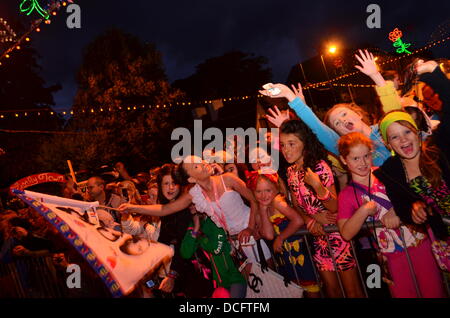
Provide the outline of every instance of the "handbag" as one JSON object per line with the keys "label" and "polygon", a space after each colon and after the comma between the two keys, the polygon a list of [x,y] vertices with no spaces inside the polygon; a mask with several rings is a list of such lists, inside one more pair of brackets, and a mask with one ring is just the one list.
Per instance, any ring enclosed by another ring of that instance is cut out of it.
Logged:
{"label": "handbag", "polygon": [[431,241],[431,245],[432,251],[437,263],[441,270],[448,272],[450,272],[450,240],[448,237],[446,241],[440,240],[435,237],[433,232],[431,228],[427,225],[427,231],[429,235]]}

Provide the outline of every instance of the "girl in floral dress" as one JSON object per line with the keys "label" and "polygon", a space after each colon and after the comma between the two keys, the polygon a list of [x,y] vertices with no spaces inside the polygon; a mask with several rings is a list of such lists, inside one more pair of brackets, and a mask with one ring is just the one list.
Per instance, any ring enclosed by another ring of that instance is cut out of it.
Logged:
{"label": "girl in floral dress", "polygon": [[314,260],[322,280],[328,297],[342,297],[342,295],[336,270],[337,270],[347,297],[364,297],[358,277],[355,260],[351,252],[351,246],[349,242],[344,241],[338,232],[327,234],[323,231],[323,226],[336,223],[337,207],[337,199],[333,176],[331,169],[325,161],[327,154],[325,150],[311,130],[300,120],[291,120],[284,123],[280,128],[280,146],[284,157],[291,166],[288,169],[288,184],[294,205],[300,210],[309,231],[313,234]]}

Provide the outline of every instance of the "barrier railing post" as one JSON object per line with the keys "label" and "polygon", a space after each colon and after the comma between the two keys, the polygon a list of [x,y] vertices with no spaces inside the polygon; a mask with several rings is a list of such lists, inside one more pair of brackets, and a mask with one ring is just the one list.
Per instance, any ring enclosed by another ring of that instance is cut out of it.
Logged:
{"label": "barrier railing post", "polygon": [[359,276],[360,278],[363,289],[364,290],[365,298],[370,298],[368,297],[368,293],[367,291],[365,282],[363,277],[358,259],[356,252],[356,250],[354,247],[354,243],[352,239],[350,242],[353,254],[354,255],[357,267]]}
{"label": "barrier railing post", "polygon": [[413,281],[416,291],[418,297],[422,299],[422,295],[418,286],[418,284],[416,278],[415,272],[413,267],[414,267],[411,261],[406,243],[404,237],[403,230],[401,227],[399,228],[400,236],[405,251],[406,259],[407,257],[408,266],[410,271],[411,277]]}
{"label": "barrier railing post", "polygon": [[325,298],[324,292],[322,286],[324,284],[322,284],[320,276],[315,265],[313,256],[311,252],[310,246],[308,240],[308,238],[306,234],[301,234],[303,235],[306,246],[313,268],[314,273],[316,277],[316,281],[319,287],[321,298]]}
{"label": "barrier railing post", "polygon": [[346,295],[345,290],[342,283],[339,273],[336,263],[331,246],[330,242],[329,241],[329,236],[330,235],[326,234],[327,243],[330,254],[335,271],[338,281],[341,291],[345,299],[346,297],[347,299]]}

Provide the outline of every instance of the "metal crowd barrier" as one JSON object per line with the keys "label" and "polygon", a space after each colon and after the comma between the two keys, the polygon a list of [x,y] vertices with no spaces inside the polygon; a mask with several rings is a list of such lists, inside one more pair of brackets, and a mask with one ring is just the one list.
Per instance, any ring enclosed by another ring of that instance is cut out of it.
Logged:
{"label": "metal crowd barrier", "polygon": [[64,290],[57,272],[55,268],[51,257],[39,257],[33,258],[29,257],[25,257],[6,264],[0,264],[0,298],[57,298],[64,297]]}
{"label": "metal crowd barrier", "polygon": [[[353,255],[355,257],[358,274],[366,298],[370,297],[369,296],[363,276],[355,247],[354,240],[350,241]],[[411,274],[411,278],[414,284],[418,298],[422,297],[416,278],[414,271],[414,265],[412,264],[407,248],[405,252],[408,264],[408,269]],[[310,258],[314,264],[312,250],[308,241],[308,237],[313,235],[306,229],[300,229],[293,235],[299,235],[303,236],[303,241],[304,241]],[[332,257],[333,265],[339,284],[342,295],[346,296],[344,287],[340,277],[337,273],[337,268],[335,259],[327,236],[327,241],[329,250]],[[371,229],[383,227],[383,224],[379,221],[374,222],[367,222],[362,226],[361,230],[371,230]],[[324,232],[327,234],[339,232],[337,225],[324,226]],[[441,271],[443,281],[447,291],[447,295],[450,295],[450,290],[448,280],[445,274]],[[315,265],[313,267],[316,278],[316,282],[321,286],[323,285],[320,279],[316,266]],[[404,246],[406,246],[403,231],[400,229],[400,237]],[[443,220],[446,225],[450,226],[450,217],[443,217]],[[293,269],[297,278],[299,276],[294,265],[293,265]],[[324,297],[323,288],[320,288],[320,292],[323,298]],[[278,272],[278,268],[276,265],[276,269]]]}
{"label": "metal crowd barrier", "polygon": [[81,266],[82,275],[81,280],[82,288],[68,288],[66,280],[69,275],[64,267],[59,268],[54,265],[52,257],[24,257],[17,259],[10,263],[0,263],[0,298],[67,298],[110,297],[110,295],[100,280],[95,279],[86,267]]}
{"label": "metal crowd barrier", "polygon": [[[0,263],[0,298],[50,298],[85,297],[107,297],[99,286],[95,286],[95,282],[91,279],[83,279],[83,287],[80,293],[68,289],[66,285],[66,273],[62,270],[55,267],[51,257],[46,257],[30,258],[26,257],[7,264]],[[351,241],[351,246],[352,252],[355,257],[359,277],[366,297],[369,297],[353,241]],[[308,241],[308,237],[312,235],[308,230],[302,229],[294,233],[302,236],[312,263],[314,264],[312,250]],[[407,249],[405,249],[410,271],[418,296],[421,297],[420,293],[414,273],[414,267],[408,255]],[[372,223],[366,223],[361,229],[371,229],[383,226],[380,221]],[[325,226],[323,230],[327,233],[338,232],[337,225]],[[316,278],[316,282],[321,286],[320,276],[315,266],[313,268]],[[342,294],[346,297],[342,282],[338,274],[337,276]],[[447,293],[450,295],[449,285],[444,276],[443,278],[447,289]],[[450,227],[450,218],[444,218],[444,223]],[[336,262],[332,254],[333,265],[336,273]],[[299,276],[294,265],[293,268],[294,272],[297,278]],[[404,245],[404,239],[403,232],[399,231]],[[319,288],[323,298],[323,288]],[[329,242],[328,246],[331,250]]]}

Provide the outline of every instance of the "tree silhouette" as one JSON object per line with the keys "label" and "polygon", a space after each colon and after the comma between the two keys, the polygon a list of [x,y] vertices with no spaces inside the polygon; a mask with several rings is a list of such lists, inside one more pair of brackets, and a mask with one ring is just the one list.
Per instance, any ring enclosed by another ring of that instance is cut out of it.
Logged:
{"label": "tree silhouette", "polygon": [[172,128],[170,117],[171,111],[163,107],[181,96],[179,91],[171,89],[166,77],[161,56],[153,44],[143,43],[137,38],[118,29],[111,29],[96,38],[85,50],[82,64],[77,75],[78,88],[73,107],[75,115],[66,128],[80,135],[56,136],[42,147],[39,160],[43,166],[65,169],[66,159],[71,159],[78,168],[98,168],[101,164],[109,163],[120,157],[129,158],[129,165],[135,168],[157,164],[170,158],[170,151],[166,140],[170,140],[170,135]]}
{"label": "tree silhouette", "polygon": [[185,79],[174,81],[173,86],[182,90],[192,99],[203,99],[207,98],[211,99],[225,97],[248,95],[254,95],[263,84],[270,82],[272,75],[271,69],[266,67],[267,58],[237,51],[233,51],[225,54],[222,56],[210,58],[197,66],[195,74]]}
{"label": "tree silhouette", "polygon": [[[27,45],[23,45],[20,51],[14,52],[9,59],[3,59],[0,69],[0,109],[4,118],[0,118],[0,128],[6,130],[59,130],[64,120],[55,116],[50,115],[48,111],[54,103],[52,93],[60,89],[59,85],[45,87],[45,82],[39,74],[41,70],[36,60],[37,54],[35,50]],[[39,166],[35,160],[35,156],[30,154],[35,152],[39,146],[48,136],[40,134],[2,132],[0,134],[0,147],[6,150],[6,155],[0,157],[0,187],[8,186],[13,182],[20,178],[40,170]],[[47,110],[38,116],[38,112],[27,112],[27,117],[23,111],[32,109]],[[14,110],[21,110],[20,115],[16,118]]]}

